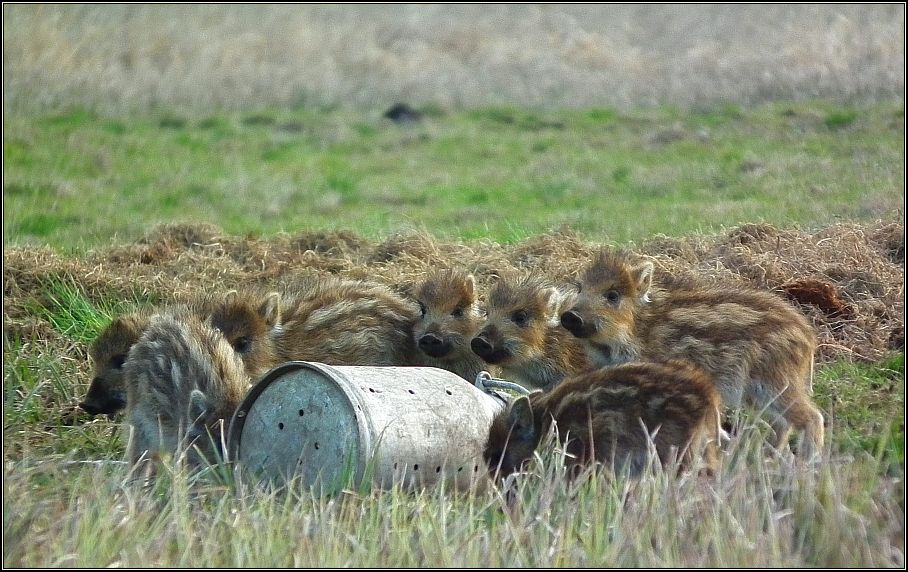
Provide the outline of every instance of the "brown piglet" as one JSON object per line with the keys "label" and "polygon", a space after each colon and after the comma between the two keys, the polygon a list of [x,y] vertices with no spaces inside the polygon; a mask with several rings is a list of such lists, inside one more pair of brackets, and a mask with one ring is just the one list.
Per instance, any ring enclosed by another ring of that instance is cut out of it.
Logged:
{"label": "brown piglet", "polygon": [[419,314],[416,304],[393,292],[386,286],[370,282],[323,277],[308,277],[279,292],[249,292],[228,294],[226,299],[209,310],[212,325],[222,332],[245,363],[247,372],[254,381],[274,366],[287,361],[312,361],[335,365],[413,365],[415,349],[412,337],[413,326]]}
{"label": "brown piglet", "polygon": [[432,272],[415,290],[415,298],[419,305],[420,315],[413,326],[413,339],[418,351],[417,362],[421,365],[446,369],[473,383],[480,372],[492,368],[471,350],[470,342],[481,326],[483,321],[479,310],[474,276],[460,270],[452,269]]}
{"label": "brown piglet", "polygon": [[482,328],[471,341],[471,349],[486,362],[500,367],[502,376],[533,388],[549,389],[566,377],[590,369],[582,343],[558,326],[558,316],[565,300],[562,294],[543,277],[529,276],[500,278],[489,293],[486,318]]}
{"label": "brown piglet", "polygon": [[557,425],[558,437],[565,446],[567,463],[575,470],[593,461],[601,462],[620,474],[639,476],[649,462],[650,442],[654,447],[659,461],[667,462],[678,457],[682,469],[690,465],[697,455],[703,454],[706,473],[714,473],[718,465],[719,413],[720,399],[706,373],[686,362],[673,361],[665,363],[636,362],[589,372],[569,378],[550,391],[533,393],[515,400],[493,420],[484,453],[490,471],[505,476],[519,470],[531,457],[553,422]]}
{"label": "brown piglet", "polygon": [[573,306],[561,315],[561,325],[585,343],[591,361],[600,368],[639,359],[658,361],[685,359],[708,371],[726,407],[736,408],[743,404],[768,414],[774,433],[774,445],[785,446],[791,427],[801,430],[808,458],[822,450],[824,437],[823,416],[810,399],[815,334],[804,316],[783,299],[768,292],[737,285],[710,285],[693,279],[665,277],[654,284],[652,263],[628,252],[604,249],[581,276],[579,293]]}
{"label": "brown piglet", "polygon": [[186,459],[190,466],[216,463],[222,458],[227,426],[233,414],[248,390],[250,383],[242,361],[221,332],[199,319],[198,315],[179,305],[152,316],[141,338],[133,347],[123,368],[124,379],[128,392],[125,424],[128,431],[127,459],[134,464],[144,459],[159,460],[172,456],[177,459]]}
{"label": "brown piglet", "polygon": [[123,368],[131,347],[138,341],[148,324],[148,315],[142,311],[117,317],[109,324],[93,342],[89,351],[93,365],[93,374],[91,384],[85,397],[79,404],[80,408],[92,415],[105,414],[112,415],[125,408],[127,400],[127,391],[123,379]]}

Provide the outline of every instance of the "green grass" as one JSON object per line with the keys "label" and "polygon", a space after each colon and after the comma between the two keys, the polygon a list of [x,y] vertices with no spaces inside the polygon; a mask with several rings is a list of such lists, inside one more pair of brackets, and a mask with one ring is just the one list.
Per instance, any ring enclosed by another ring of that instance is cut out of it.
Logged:
{"label": "green grass", "polygon": [[193,118],[174,115],[106,117],[80,110],[37,116],[7,116],[4,126],[4,244],[41,243],[80,250],[139,237],[153,224],[178,220],[212,222],[231,234],[292,232],[346,228],[374,238],[402,229],[425,228],[446,239],[485,237],[508,243],[565,225],[593,239],[638,240],[659,233],[677,235],[746,222],[818,225],[841,219],[862,220],[891,217],[904,206],[904,106],[897,102],[847,108],[820,101],[743,108],[733,105],[690,111],[671,108],[622,112],[606,108],[557,111],[499,107],[433,114],[417,126],[398,126],[376,114],[336,110],[276,109]]}
{"label": "green grass", "polygon": [[852,363],[845,360],[828,365],[817,372],[815,383],[816,398],[818,405],[834,419],[839,440],[838,448],[845,451],[862,450],[880,457],[887,463],[892,471],[904,466],[904,412],[905,378],[904,353],[898,353],[878,365]]}
{"label": "green grass", "polygon": [[35,300],[31,307],[35,315],[45,318],[59,333],[68,337],[74,341],[86,345],[90,344],[115,316],[123,312],[128,304],[112,301],[104,301],[103,307],[98,308],[89,301],[76,283],[57,278],[52,278],[47,281],[40,300]]}
{"label": "green grass", "polygon": [[721,477],[708,481],[690,474],[677,478],[660,471],[635,484],[594,473],[567,482],[556,451],[547,450],[517,484],[516,502],[508,503],[500,490],[461,495],[439,486],[415,493],[401,490],[344,493],[320,498],[296,487],[274,492],[233,479],[229,473],[217,479],[166,473],[148,487],[129,477],[126,467],[113,463],[80,463],[81,454],[54,454],[37,463],[26,458],[6,463],[4,471],[4,565],[35,566],[324,567],[587,567],[898,566],[903,555],[897,539],[904,530],[904,480],[887,477],[876,459],[864,454],[805,467],[789,459],[767,456],[755,431],[730,447]]}
{"label": "green grass", "polygon": [[845,109],[843,110],[836,110],[828,113],[824,120],[825,125],[831,129],[841,129],[849,126],[859,117],[859,113],[853,110]]}
{"label": "green grass", "polygon": [[[4,126],[4,245],[47,244],[69,253],[138,238],[156,222],[206,221],[237,235],[347,228],[372,238],[403,228],[423,227],[442,238],[487,238],[508,243],[564,225],[593,239],[640,240],[659,232],[675,236],[752,221],[813,226],[836,220],[891,218],[904,204],[904,115],[901,103],[846,107],[820,102],[742,107],[730,105],[687,112],[668,107],[632,113],[603,108],[563,112],[501,107],[452,112],[436,109],[418,126],[401,127],[375,116],[338,110],[272,109],[195,117],[163,112],[155,116],[109,117],[78,110],[35,116],[7,116]],[[101,418],[77,426],[66,423],[67,411],[87,390],[86,345],[114,315],[154,299],[115,300],[101,292],[88,293],[73,279],[49,278],[34,290],[26,310],[53,329],[47,335],[30,332],[17,315],[14,334],[4,336],[4,566],[419,566],[636,566],[773,566],[878,567],[904,565],[904,353],[898,353],[875,365],[836,361],[816,371],[814,398],[828,420],[826,460],[808,467],[761,446],[761,422],[728,446],[725,469],[715,481],[656,474],[637,485],[596,476],[567,483],[550,450],[517,487],[518,504],[508,507],[499,490],[460,496],[439,488],[416,493],[355,491],[318,499],[302,491],[268,492],[222,475],[192,478],[177,472],[143,488],[121,464],[125,440],[117,421]]]}

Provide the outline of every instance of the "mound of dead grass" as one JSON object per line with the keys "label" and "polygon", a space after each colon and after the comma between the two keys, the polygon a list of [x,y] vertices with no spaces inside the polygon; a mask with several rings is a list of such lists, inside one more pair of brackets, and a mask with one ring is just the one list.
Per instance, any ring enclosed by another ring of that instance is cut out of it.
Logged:
{"label": "mound of dead grass", "polygon": [[691,272],[716,280],[736,280],[779,293],[796,303],[814,325],[819,338],[818,361],[846,358],[858,361],[878,361],[886,352],[904,347],[904,226],[900,223],[846,224],[842,223],[811,232],[791,229],[779,229],[767,224],[747,224],[715,236],[694,236],[675,239],[660,237],[644,243],[641,250],[655,259],[662,270],[670,273]]}
{"label": "mound of dead grass", "polygon": [[[150,304],[176,299],[201,291],[213,293],[252,286],[277,286],[310,273],[379,280],[403,292],[431,268],[460,266],[474,273],[480,286],[486,289],[498,274],[511,271],[544,272],[558,282],[570,282],[601,245],[585,241],[566,230],[533,237],[511,246],[488,241],[443,242],[426,233],[393,235],[377,244],[346,231],[305,233],[267,238],[228,236],[214,226],[180,224],[157,227],[136,243],[99,250],[77,259],[43,248],[8,248],[4,253],[4,320],[6,335],[25,337],[54,331],[34,311],[35,303],[41,304],[49,282],[63,280],[76,285],[89,301],[102,306],[102,301],[119,300]],[[653,237],[635,249],[653,258],[660,272],[697,275],[710,280],[741,282],[778,293],[794,302],[814,324],[820,341],[817,358],[820,363],[839,358],[871,362],[904,345],[904,224],[879,222],[871,224],[838,224],[814,231],[780,229],[767,224],[745,224],[718,235],[696,235],[679,238]]]}

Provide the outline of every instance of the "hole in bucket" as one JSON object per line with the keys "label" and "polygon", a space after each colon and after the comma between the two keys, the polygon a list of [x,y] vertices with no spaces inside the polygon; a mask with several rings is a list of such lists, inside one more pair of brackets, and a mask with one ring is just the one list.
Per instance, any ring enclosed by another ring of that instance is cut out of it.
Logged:
{"label": "hole in bucket", "polygon": [[408,389],[408,391],[410,394],[414,394],[415,396],[415,391],[411,389]]}
{"label": "hole in bucket", "polygon": [[414,464],[414,470],[418,470],[419,469],[419,465],[418,464]]}
{"label": "hole in bucket", "polygon": [[440,465],[439,467],[438,465],[436,468],[436,473],[440,473],[441,469]]}
{"label": "hole in bucket", "polygon": [[451,396],[452,395],[454,394],[449,390],[447,388],[445,391],[447,395]]}
{"label": "hole in bucket", "polygon": [[282,422],[278,424],[278,426],[279,430],[283,430],[284,429],[284,425]]}
{"label": "hole in bucket", "polygon": [[319,448],[319,443],[317,442],[314,443],[314,447],[317,451]]}
{"label": "hole in bucket", "polygon": [[375,393],[375,390],[374,389],[370,387],[369,390],[370,392]]}
{"label": "hole in bucket", "polygon": [[396,469],[398,468],[398,464],[396,461],[393,465],[393,468]]}
{"label": "hole in bucket", "polygon": [[301,409],[298,412],[298,413],[300,417],[304,416],[304,411],[305,410]]}
{"label": "hole in bucket", "polygon": [[461,472],[463,469],[462,465],[461,467],[458,468],[457,472]]}
{"label": "hole in bucket", "polygon": [[474,472],[478,472],[479,467],[477,466],[479,465],[474,465]]}

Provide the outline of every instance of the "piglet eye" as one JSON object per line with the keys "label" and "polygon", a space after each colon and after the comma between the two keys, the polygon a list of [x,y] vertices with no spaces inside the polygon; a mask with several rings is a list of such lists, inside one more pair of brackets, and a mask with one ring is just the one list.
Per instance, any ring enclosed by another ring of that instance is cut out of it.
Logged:
{"label": "piglet eye", "polygon": [[233,345],[235,350],[240,353],[244,353],[248,352],[251,348],[251,342],[250,337],[242,336],[237,338]]}
{"label": "piglet eye", "polygon": [[463,317],[464,313],[464,309],[461,307],[457,307],[451,312],[451,316],[456,317],[454,318],[459,318]]}
{"label": "piglet eye", "polygon": [[111,358],[110,362],[113,368],[118,369],[122,368],[126,360],[126,354],[117,354]]}
{"label": "piglet eye", "polygon": [[529,322],[529,317],[528,313],[524,310],[520,310],[513,313],[511,317],[512,321],[519,326],[524,326]]}
{"label": "piglet eye", "polygon": [[617,305],[620,302],[621,296],[619,292],[615,290],[608,290],[604,295],[607,302],[613,305]]}

